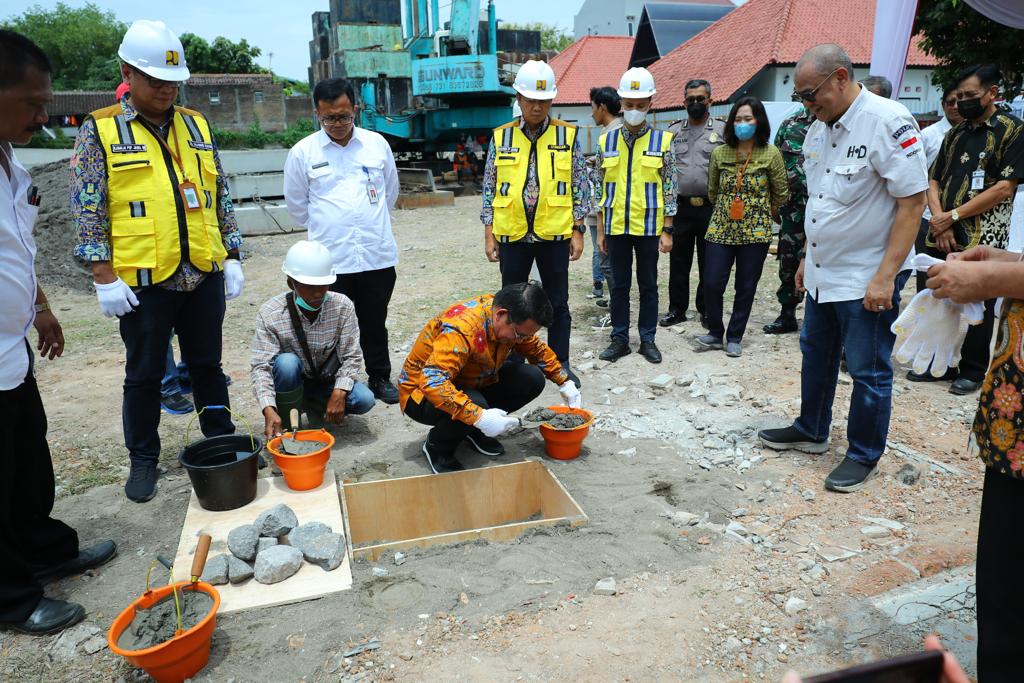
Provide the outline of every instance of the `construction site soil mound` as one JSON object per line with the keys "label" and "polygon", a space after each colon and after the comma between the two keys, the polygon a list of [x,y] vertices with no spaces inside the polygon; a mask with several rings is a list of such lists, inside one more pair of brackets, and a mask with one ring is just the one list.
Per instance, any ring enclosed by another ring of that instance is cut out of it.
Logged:
{"label": "construction site soil mound", "polygon": [[40,199],[39,210],[34,229],[34,235],[38,250],[35,263],[36,273],[43,287],[55,285],[82,291],[92,291],[92,279],[89,269],[71,254],[78,239],[69,206],[69,165],[66,159],[35,167],[31,170],[32,182],[38,188]]}

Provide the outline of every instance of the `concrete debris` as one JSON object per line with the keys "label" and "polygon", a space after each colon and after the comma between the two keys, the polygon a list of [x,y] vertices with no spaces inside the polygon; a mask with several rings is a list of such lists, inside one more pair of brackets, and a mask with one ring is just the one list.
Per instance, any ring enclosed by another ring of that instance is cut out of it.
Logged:
{"label": "concrete debris", "polygon": [[610,577],[599,580],[596,584],[592,592],[596,595],[615,596],[617,589],[615,578]]}
{"label": "concrete debris", "polygon": [[77,656],[77,647],[102,632],[95,624],[83,623],[64,630],[49,647],[49,652],[54,659],[61,660],[70,660]]}
{"label": "concrete debris", "polygon": [[736,521],[730,521],[726,526],[726,531],[735,533],[742,537],[746,537],[749,533],[746,527],[742,524]]}
{"label": "concrete debris", "polygon": [[834,546],[826,546],[817,550],[818,555],[828,563],[842,561],[857,556],[859,553],[848,549]]}
{"label": "concrete debris", "polygon": [[619,395],[623,394],[626,390],[626,387],[616,387],[611,389],[610,388],[610,393],[614,394],[615,395]]}
{"label": "concrete debris", "polygon": [[228,556],[228,578],[231,585],[236,585],[254,577],[254,570],[251,564],[232,555]]}
{"label": "concrete debris", "polygon": [[905,529],[905,525],[897,521],[884,518],[859,515],[859,518],[874,525],[877,525],[893,531],[901,531]]}
{"label": "concrete debris", "polygon": [[734,509],[731,514],[734,517],[740,517],[747,516],[748,512],[747,508],[741,508]]}
{"label": "concrete debris", "polygon": [[861,528],[861,533],[865,536],[871,539],[878,539],[885,538],[891,535],[891,531],[885,527],[878,525],[869,525]]}
{"label": "concrete debris", "polygon": [[666,373],[662,373],[651,379],[648,384],[654,388],[664,389],[669,387],[673,382],[675,378],[671,375]]}
{"label": "concrete debris", "polygon": [[228,548],[233,555],[238,558],[245,561],[253,561],[258,553],[257,548],[259,537],[259,532],[255,525],[247,524],[235,528],[230,531],[227,538]]}
{"label": "concrete debris", "polygon": [[257,517],[255,524],[261,536],[278,538],[287,534],[294,528],[298,526],[298,520],[293,510],[285,504],[279,504],[263,512]]}
{"label": "concrete debris", "polygon": [[107,639],[101,634],[95,634],[84,641],[78,646],[87,654],[92,655],[107,647]]}
{"label": "concrete debris", "polygon": [[626,449],[618,452],[617,454],[627,457],[633,457],[637,454],[637,450],[634,446],[630,448]]}
{"label": "concrete debris", "polygon": [[808,605],[806,601],[795,596],[791,596],[785,603],[784,610],[788,615],[793,616],[807,609]]}
{"label": "concrete debris", "polygon": [[296,527],[290,531],[285,540],[290,545],[297,548],[306,556],[309,545],[321,535],[330,533],[334,530],[329,526],[320,522],[314,521],[305,523]]}
{"label": "concrete debris", "polygon": [[403,564],[407,561],[407,555],[401,552],[395,552],[393,560],[395,565],[399,566]]}
{"label": "concrete debris", "polygon": [[201,579],[201,580],[214,586],[227,584],[229,580],[228,569],[228,555],[224,554],[219,554],[207,560]]}
{"label": "concrete debris", "polygon": [[680,527],[697,525],[701,518],[700,516],[684,511],[674,511],[662,515],[669,519],[672,522],[673,526]]}
{"label": "concrete debris", "polygon": [[307,544],[307,548],[302,552],[307,561],[320,567],[326,571],[333,571],[341,564],[345,556],[346,549],[344,536],[336,533],[323,533],[311,542]]}
{"label": "concrete debris", "polygon": [[373,567],[372,572],[373,576],[380,578],[388,577],[389,573],[389,570],[385,568],[381,567]]}
{"label": "concrete debris", "polygon": [[254,570],[255,580],[264,584],[272,584],[285,580],[299,571],[303,561],[303,554],[299,549],[285,545],[276,545],[263,551],[257,555]]}
{"label": "concrete debris", "polygon": [[729,636],[726,640],[724,644],[724,648],[726,651],[733,652],[740,650],[743,646],[740,640],[734,636]]}
{"label": "concrete debris", "polygon": [[815,492],[809,489],[806,489],[801,492],[801,497],[806,501],[814,501],[816,496]]}
{"label": "concrete debris", "polygon": [[912,464],[908,463],[902,466],[895,476],[896,476],[897,481],[907,486],[911,486],[917,483],[921,476],[921,472],[920,468]]}

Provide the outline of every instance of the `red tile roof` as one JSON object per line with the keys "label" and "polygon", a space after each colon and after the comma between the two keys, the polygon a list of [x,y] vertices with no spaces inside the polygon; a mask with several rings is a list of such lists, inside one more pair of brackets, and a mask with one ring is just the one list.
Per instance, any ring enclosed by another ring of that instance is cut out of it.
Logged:
{"label": "red tile roof", "polygon": [[[794,65],[806,50],[817,44],[831,42],[843,46],[856,67],[870,64],[876,0],[749,0],[651,66],[651,71],[660,87],[654,101],[654,108],[660,110],[682,109],[684,92],[677,86],[692,78],[703,78],[711,83],[716,101],[725,101],[767,65]],[[911,45],[907,66],[935,66],[936,60],[921,50],[916,39]]]}
{"label": "red tile roof", "polygon": [[587,36],[574,43],[550,60],[549,64],[555,72],[558,94],[554,101],[554,105],[590,104],[589,92],[591,88],[609,85],[617,87],[620,78],[627,69],[634,42],[633,37],[617,36]]}

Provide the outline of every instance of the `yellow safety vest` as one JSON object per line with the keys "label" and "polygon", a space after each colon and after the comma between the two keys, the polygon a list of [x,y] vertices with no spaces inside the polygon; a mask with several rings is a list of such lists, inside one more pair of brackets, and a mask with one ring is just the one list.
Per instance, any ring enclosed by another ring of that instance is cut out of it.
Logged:
{"label": "yellow safety vest", "polygon": [[552,118],[543,134],[534,143],[523,133],[518,119],[495,129],[493,139],[495,149],[496,191],[493,201],[493,235],[501,242],[517,241],[525,236],[529,228],[523,197],[530,157],[535,154],[539,193],[532,227],[535,234],[543,240],[563,240],[571,237],[574,223],[572,192],[572,151],[577,128],[563,121]]}
{"label": "yellow safety vest", "polygon": [[[107,196],[113,271],[130,286],[147,286],[166,280],[174,274],[185,259],[202,272],[221,271],[226,255],[217,214],[217,172],[210,129],[202,113],[176,106],[167,144],[179,157],[183,170],[138,117],[128,122],[119,103],[90,113],[95,122],[105,158],[107,175]],[[195,184],[201,209],[187,212],[178,185],[187,180]]]}
{"label": "yellow safety vest", "polygon": [[599,143],[602,154],[603,188],[602,209],[605,235],[661,236],[664,221],[663,186],[661,174],[665,154],[671,150],[673,135],[666,131],[650,129],[630,146],[622,141],[623,128],[600,135]]}

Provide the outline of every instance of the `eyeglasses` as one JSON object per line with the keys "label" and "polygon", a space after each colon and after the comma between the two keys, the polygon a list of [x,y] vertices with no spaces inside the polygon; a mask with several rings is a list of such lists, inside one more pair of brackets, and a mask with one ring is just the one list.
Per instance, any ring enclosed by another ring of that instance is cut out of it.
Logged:
{"label": "eyeglasses", "polygon": [[812,103],[816,101],[816,94],[824,85],[841,67],[837,67],[824,78],[817,86],[810,90],[802,91],[794,91],[792,94],[792,100],[795,102],[807,101]]}
{"label": "eyeglasses", "polygon": [[523,334],[513,327],[513,331],[515,335],[515,340],[518,342],[524,341],[531,338],[535,336],[535,334]]}
{"label": "eyeglasses", "polygon": [[704,96],[690,96],[685,98],[685,104],[705,103],[708,99]]}
{"label": "eyeglasses", "polygon": [[177,89],[181,86],[181,82],[174,81],[170,81],[154,78],[138,69],[133,69],[137,74],[143,77],[151,88],[156,89],[160,89],[166,87]]}
{"label": "eyeglasses", "polygon": [[326,125],[334,125],[349,124],[354,121],[354,115],[332,115],[322,116],[318,115],[319,120]]}

